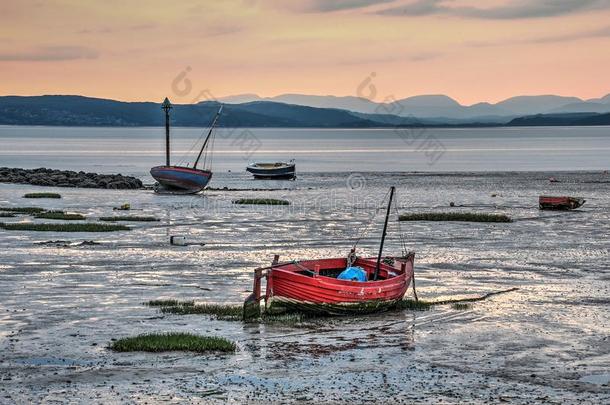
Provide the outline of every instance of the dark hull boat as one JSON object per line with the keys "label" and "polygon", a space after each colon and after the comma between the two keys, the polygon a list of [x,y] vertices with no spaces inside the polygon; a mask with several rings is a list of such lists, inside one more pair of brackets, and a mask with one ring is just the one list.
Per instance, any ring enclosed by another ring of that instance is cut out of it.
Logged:
{"label": "dark hull boat", "polygon": [[194,169],[186,167],[172,166],[158,166],[153,168],[149,171],[154,179],[167,190],[171,190],[182,191],[186,193],[195,193],[199,192],[205,188],[209,182],[212,176],[212,172],[207,170]]}
{"label": "dark hull boat", "polygon": [[260,162],[249,165],[246,169],[249,172],[257,179],[286,179],[288,180],[296,178],[296,166],[293,160],[287,163],[286,162],[264,163]]}
{"label": "dark hull boat", "polygon": [[582,198],[578,198],[565,196],[539,196],[539,208],[546,210],[570,210],[575,209],[580,207],[584,204],[586,200]]}
{"label": "dark hull boat", "polygon": [[[260,300],[265,299],[265,308],[272,309],[278,308],[316,314],[339,315],[376,312],[386,310],[396,305],[404,296],[414,277],[414,253],[406,253],[401,257],[385,257],[382,261],[382,254],[394,188],[392,188],[378,257],[362,258],[355,255],[355,246],[346,258],[329,258],[279,263],[279,255],[275,256],[272,265],[254,270],[253,292],[244,303],[244,320],[260,316]],[[267,280],[264,298],[261,292],[263,279]],[[350,271],[355,271],[360,277],[352,277]]]}
{"label": "dark hull boat", "polygon": [[170,165],[170,148],[169,125],[169,111],[172,107],[166,97],[162,107],[165,111],[166,117],[166,165],[153,167],[150,171],[151,176],[156,180],[158,184],[154,190],[158,192],[181,193],[192,194],[200,192],[205,189],[212,177],[212,172],[209,168],[205,169],[198,169],[197,167],[203,155],[204,165],[206,165],[208,148],[215,127],[222,110],[222,105],[215,116],[205,139],[197,157],[192,167],[174,165]]}

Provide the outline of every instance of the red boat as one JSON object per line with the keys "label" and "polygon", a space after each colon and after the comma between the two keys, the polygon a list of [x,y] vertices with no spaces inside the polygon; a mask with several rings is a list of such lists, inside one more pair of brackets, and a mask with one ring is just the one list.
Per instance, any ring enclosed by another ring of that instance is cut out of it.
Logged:
{"label": "red boat", "polygon": [[[267,309],[278,308],[318,314],[337,315],[356,313],[374,312],[388,309],[395,305],[402,299],[414,276],[414,253],[409,253],[400,258],[386,256],[382,261],[382,254],[391,202],[394,191],[392,186],[379,254],[377,258],[361,258],[356,256],[354,247],[346,258],[333,258],[279,263],[279,255],[275,256],[272,265],[255,270],[253,293],[244,302],[244,320],[260,316],[262,280],[266,279],[265,305]],[[341,273],[355,266],[366,274],[363,282],[337,278]]]}
{"label": "red boat", "polygon": [[254,293],[245,301],[254,303],[256,313],[261,297],[262,278],[267,280],[265,297],[265,308],[284,308],[303,312],[333,315],[340,315],[381,311],[390,308],[402,299],[409,286],[414,274],[414,253],[404,258],[386,257],[380,265],[377,280],[373,280],[376,267],[376,258],[356,258],[352,265],[361,267],[366,271],[369,281],[363,282],[337,279],[338,274],[348,267],[348,258],[338,258],[311,260],[296,262],[277,263],[265,268],[255,269]]}
{"label": "red boat", "polygon": [[578,198],[565,196],[539,196],[539,209],[558,210],[570,210],[578,208],[584,204],[586,200],[582,198]]}

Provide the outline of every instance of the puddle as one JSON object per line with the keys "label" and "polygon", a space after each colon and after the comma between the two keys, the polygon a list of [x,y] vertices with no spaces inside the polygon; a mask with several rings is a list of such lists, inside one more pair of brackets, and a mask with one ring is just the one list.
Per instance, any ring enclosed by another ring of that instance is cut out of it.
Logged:
{"label": "puddle", "polygon": [[604,374],[596,374],[584,376],[579,379],[579,381],[593,384],[602,385],[610,384],[610,373],[606,373]]}

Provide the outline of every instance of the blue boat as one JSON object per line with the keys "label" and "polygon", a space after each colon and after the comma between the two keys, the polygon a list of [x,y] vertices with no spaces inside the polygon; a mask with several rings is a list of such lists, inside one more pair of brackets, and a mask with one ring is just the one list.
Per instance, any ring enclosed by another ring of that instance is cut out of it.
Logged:
{"label": "blue boat", "polygon": [[[210,140],[213,136],[213,131],[220,116],[222,111],[222,104],[214,118],[198,155],[192,167],[182,166],[170,165],[170,141],[169,118],[169,110],[173,107],[166,97],[161,108],[165,111],[166,125],[166,165],[153,167],[150,171],[151,176],[159,183],[155,187],[155,191],[160,192],[164,192],[194,194],[202,191],[208,184],[212,176],[211,168],[198,169],[197,167],[203,155],[204,166],[208,161],[207,157],[208,147],[211,143]],[[209,162],[211,166],[211,158]]]}
{"label": "blue boat", "polygon": [[255,178],[260,179],[295,179],[296,175],[296,166],[293,159],[289,162],[280,162],[268,163],[258,162],[250,165],[245,169],[249,172],[252,173]]}

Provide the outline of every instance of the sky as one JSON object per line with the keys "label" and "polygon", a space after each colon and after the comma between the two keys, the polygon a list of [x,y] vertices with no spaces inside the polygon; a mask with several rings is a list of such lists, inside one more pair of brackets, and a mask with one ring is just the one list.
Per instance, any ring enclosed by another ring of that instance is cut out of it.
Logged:
{"label": "sky", "polygon": [[0,95],[76,94],[129,101],[161,101],[166,95],[174,102],[186,103],[249,92],[266,97],[287,93],[366,97],[376,101],[425,94],[446,94],[464,104],[495,102],[517,95],[555,94],[588,99],[610,94],[610,0],[309,0],[234,0],[214,1],[104,0],[1,0],[0,5]]}

